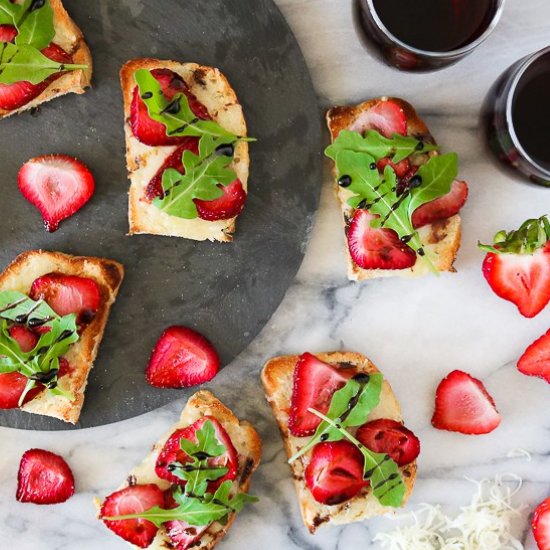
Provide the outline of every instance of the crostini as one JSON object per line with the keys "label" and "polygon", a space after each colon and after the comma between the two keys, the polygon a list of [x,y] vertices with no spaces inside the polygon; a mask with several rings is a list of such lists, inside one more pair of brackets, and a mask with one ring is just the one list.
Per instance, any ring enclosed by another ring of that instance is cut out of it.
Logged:
{"label": "crostini", "polygon": [[461,220],[458,213],[467,200],[468,184],[458,179],[458,163],[456,154],[452,153],[439,155],[437,146],[427,127],[410,104],[398,98],[381,97],[364,102],[356,106],[335,107],[329,110],[326,118],[332,141],[324,153],[333,160],[337,195],[341,207],[347,241],[348,277],[353,280],[392,276],[411,277],[429,272],[454,271],[453,264],[460,245],[461,231]]}
{"label": "crostini", "polygon": [[222,539],[245,504],[257,500],[247,494],[252,475],[259,464],[261,456],[261,441],[253,427],[245,421],[241,421],[209,391],[199,391],[191,397],[182,412],[179,422],[155,444],[151,452],[139,466],[133,469],[119,489],[97,504],[100,518],[108,528],[136,548],[159,550],[168,548],[210,550]]}
{"label": "crostini", "polygon": [[5,117],[34,108],[57,97],[70,93],[82,94],[90,86],[92,74],[92,56],[81,31],[68,14],[60,0],[44,0],[22,1],[0,0],[0,40],[1,44],[0,61],[3,67],[0,73],[0,118]]}
{"label": "crostini", "polygon": [[24,411],[53,417],[75,424],[80,416],[88,377],[100,345],[111,307],[115,300],[124,275],[123,266],[115,261],[100,258],[72,256],[60,253],[38,250],[26,252],[18,256],[0,275],[0,409],[19,408]]}
{"label": "crostini", "polygon": [[416,458],[420,450],[420,443],[414,434],[403,425],[399,404],[389,384],[369,359],[357,353],[345,352],[332,352],[277,357],[267,362],[261,375],[267,399],[271,406],[283,437],[304,522],[309,531],[313,534],[321,525],[344,524],[387,513],[405,504],[412,491],[416,475]]}
{"label": "crostini", "polygon": [[195,240],[232,241],[237,219],[246,201],[249,164],[247,130],[242,108],[234,91],[226,78],[217,68],[202,66],[195,63],[182,63],[152,59],[136,59],[125,64],[120,72],[124,103],[127,166],[131,183],[129,194],[129,234],[141,233],[181,237]]}

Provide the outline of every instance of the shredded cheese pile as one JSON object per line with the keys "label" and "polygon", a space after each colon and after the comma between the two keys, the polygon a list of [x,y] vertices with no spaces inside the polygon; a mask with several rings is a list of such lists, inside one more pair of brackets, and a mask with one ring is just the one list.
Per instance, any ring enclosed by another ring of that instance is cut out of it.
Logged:
{"label": "shredded cheese pile", "polygon": [[448,516],[443,513],[440,506],[421,504],[417,512],[400,517],[412,517],[414,521],[412,525],[401,527],[390,533],[380,533],[373,540],[381,542],[382,546],[391,550],[523,550],[523,545],[512,533],[512,522],[522,516],[526,506],[512,507],[512,498],[521,489],[522,481],[516,474],[496,475],[494,480],[471,481],[478,486],[469,506],[462,507],[460,513],[454,518]]}

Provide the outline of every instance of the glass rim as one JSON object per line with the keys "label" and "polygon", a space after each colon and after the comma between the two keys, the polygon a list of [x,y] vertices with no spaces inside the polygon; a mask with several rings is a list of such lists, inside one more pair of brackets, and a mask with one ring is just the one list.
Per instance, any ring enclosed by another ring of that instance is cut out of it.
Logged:
{"label": "glass rim", "polygon": [[513,103],[519,83],[526,72],[538,59],[550,53],[550,46],[548,46],[532,54],[528,55],[520,65],[510,85],[506,100],[505,116],[509,134],[514,146],[523,158],[543,174],[543,177],[550,178],[550,169],[543,167],[528,154],[519,140],[514,127],[512,113],[512,107]]}
{"label": "glass rim", "polygon": [[500,20],[506,0],[496,0],[497,3],[495,12],[490,23],[482,34],[473,41],[460,48],[443,52],[419,49],[412,46],[404,42],[395,36],[385,25],[380,18],[374,6],[374,0],[364,0],[367,2],[372,18],[381,31],[389,37],[390,39],[401,47],[415,54],[435,59],[454,57],[459,57],[470,52],[487,39],[494,29]]}

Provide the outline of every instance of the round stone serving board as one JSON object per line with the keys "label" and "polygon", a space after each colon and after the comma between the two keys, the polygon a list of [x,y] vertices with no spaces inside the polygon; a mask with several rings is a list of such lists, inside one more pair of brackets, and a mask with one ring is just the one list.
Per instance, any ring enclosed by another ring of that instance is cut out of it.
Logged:
{"label": "round stone serving board", "polygon": [[[2,176],[0,206],[0,269],[4,269],[20,252],[40,248],[81,255],[101,256],[118,260],[125,265],[126,276],[111,314],[95,365],[89,376],[84,408],[77,428],[97,426],[139,415],[195,391],[154,389],[145,382],[144,371],[151,351],[162,330],[173,323],[196,328],[214,343],[225,366],[247,347],[275,311],[300,266],[310,225],[318,203],[321,179],[321,119],[315,94],[301,51],[279,10],[271,0],[98,0],[91,2],[65,0],[66,8],[81,28],[92,50],[94,63],[93,88],[82,96],[70,95],[51,101],[33,115],[28,113],[0,121],[0,158]],[[259,140],[251,146],[250,191],[246,207],[238,222],[234,243],[196,242],[184,239],[152,236],[127,236],[127,188],[122,102],[118,74],[122,63],[137,56],[197,62],[218,67],[225,73],[243,105],[250,134]],[[92,201],[51,235],[44,230],[39,212],[22,198],[17,188],[17,172],[28,158],[49,153],[65,153],[82,159],[95,174],[97,189]],[[0,425],[26,429],[61,430],[71,426],[60,421],[15,410],[0,412]]]}

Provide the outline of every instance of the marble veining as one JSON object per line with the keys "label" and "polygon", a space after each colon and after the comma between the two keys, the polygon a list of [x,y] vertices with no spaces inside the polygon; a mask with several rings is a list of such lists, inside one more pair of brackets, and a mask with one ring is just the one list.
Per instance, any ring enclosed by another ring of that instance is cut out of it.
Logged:
{"label": "marble veining", "polygon": [[[417,485],[408,510],[421,502],[438,503],[451,512],[468,503],[474,488],[463,476],[479,479],[510,471],[525,479],[517,500],[531,507],[550,494],[550,423],[547,412],[550,389],[543,381],[519,375],[514,365],[525,346],[550,327],[550,307],[533,320],[523,319],[513,307],[492,295],[481,276],[477,239],[488,241],[497,229],[517,226],[522,220],[550,211],[550,191],[522,183],[519,177],[503,172],[486,154],[478,124],[479,105],[493,80],[514,60],[547,44],[550,7],[544,0],[508,0],[501,23],[491,37],[473,54],[455,66],[436,73],[417,75],[402,74],[375,61],[357,40],[348,0],[277,0],[302,47],[323,107],[384,94],[401,96],[415,104],[444,150],[460,153],[460,175],[470,183],[471,197],[463,212],[464,226],[463,245],[456,264],[458,273],[415,280],[377,280],[361,284],[349,283],[345,277],[344,248],[339,216],[326,165],[321,204],[303,266],[282,305],[252,346],[219,374],[209,386],[240,415],[255,423],[264,441],[264,459],[251,487],[262,503],[243,512],[219,548],[234,550],[245,548],[268,550],[346,550],[380,548],[371,541],[378,532],[392,528],[392,521],[384,518],[339,528],[323,529],[311,537],[303,527],[278,431],[261,391],[257,373],[267,357],[283,353],[348,349],[365,353],[383,370],[400,399],[406,422],[422,440]],[[31,432],[0,428],[0,548],[59,550],[121,550],[127,546],[95,520],[92,498],[112,491],[179,414],[183,399],[152,413],[113,425],[73,432]],[[477,437],[437,431],[430,424],[435,386],[453,368],[461,368],[484,380],[502,415],[503,423],[493,434]],[[45,447],[66,456],[77,479],[77,494],[66,504],[48,508],[19,504],[14,498],[19,457],[29,447]],[[516,530],[528,550],[536,549],[525,516]],[[506,458],[513,448],[525,448],[533,458]]]}

